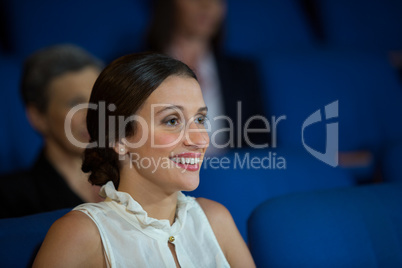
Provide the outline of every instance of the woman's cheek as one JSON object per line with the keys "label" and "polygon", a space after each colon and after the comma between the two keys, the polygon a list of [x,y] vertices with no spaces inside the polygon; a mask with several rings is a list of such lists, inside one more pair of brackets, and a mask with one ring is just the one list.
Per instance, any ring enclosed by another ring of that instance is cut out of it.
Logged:
{"label": "woman's cheek", "polygon": [[204,133],[204,139],[207,141],[208,147],[210,143],[210,138],[208,133]]}
{"label": "woman's cheek", "polygon": [[180,142],[182,137],[181,137],[180,133],[161,133],[155,135],[154,143],[155,145],[167,147],[174,146]]}

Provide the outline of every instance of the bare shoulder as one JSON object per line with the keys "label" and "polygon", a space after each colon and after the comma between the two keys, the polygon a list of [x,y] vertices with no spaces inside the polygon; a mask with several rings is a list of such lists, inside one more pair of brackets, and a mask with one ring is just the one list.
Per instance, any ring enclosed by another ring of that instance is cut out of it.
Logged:
{"label": "bare shoulder", "polygon": [[85,228],[85,227],[89,227],[91,225],[95,225],[93,222],[85,213],[78,211],[73,210],[69,212],[55,222],[56,225],[64,225],[68,226],[73,225],[78,225]]}
{"label": "bare shoulder", "polygon": [[197,201],[206,215],[219,244],[231,267],[255,267],[255,265],[251,255],[243,239],[240,234],[232,217],[228,209],[220,203],[204,198],[196,198]]}
{"label": "bare shoulder", "polygon": [[34,267],[57,267],[83,265],[90,267],[101,264],[99,262],[103,260],[102,242],[96,224],[84,213],[77,211],[71,211],[56,221],[49,230],[35,260]]}
{"label": "bare shoulder", "polygon": [[230,213],[228,209],[223,205],[215,201],[209,199],[203,198],[196,198],[197,201],[203,210],[207,217],[211,225],[219,224],[220,223],[224,224],[223,223],[222,221],[233,221]]}
{"label": "bare shoulder", "polygon": [[225,206],[215,201],[209,199],[203,198],[196,198],[197,201],[207,217],[208,220],[219,243],[224,250],[225,244],[229,237],[233,235],[240,236],[239,232],[229,211]]}
{"label": "bare shoulder", "polygon": [[65,237],[70,239],[68,240],[74,242],[78,242],[91,243],[100,240],[99,232],[96,225],[87,215],[82,212],[78,211],[71,211],[56,221],[51,227],[47,235],[55,235],[58,237]]}
{"label": "bare shoulder", "polygon": [[215,201],[204,198],[196,198],[197,201],[206,215],[214,233],[222,249],[226,256],[227,243],[233,235],[237,236],[238,232],[237,228],[234,222],[230,213],[226,207],[219,203]]}

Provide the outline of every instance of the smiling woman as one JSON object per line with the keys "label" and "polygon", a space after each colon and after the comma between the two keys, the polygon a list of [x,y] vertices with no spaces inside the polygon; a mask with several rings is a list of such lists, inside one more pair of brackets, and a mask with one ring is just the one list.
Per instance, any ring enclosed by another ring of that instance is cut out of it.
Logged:
{"label": "smiling woman", "polygon": [[[102,186],[100,194],[106,198],[104,202],[93,204],[89,203],[78,206],[52,226],[35,260],[34,267],[223,267],[254,267],[254,262],[227,209],[214,201],[186,196],[180,192],[194,190],[199,185],[199,172],[209,141],[205,126],[207,111],[195,73],[183,63],[166,56],[152,53],[126,55],[111,63],[101,74],[95,83],[89,103],[104,104],[108,108],[104,117],[97,109],[88,110],[87,125],[92,142],[106,145],[86,149],[83,170],[90,173],[90,180],[93,184]],[[119,117],[118,123],[109,119]]]}

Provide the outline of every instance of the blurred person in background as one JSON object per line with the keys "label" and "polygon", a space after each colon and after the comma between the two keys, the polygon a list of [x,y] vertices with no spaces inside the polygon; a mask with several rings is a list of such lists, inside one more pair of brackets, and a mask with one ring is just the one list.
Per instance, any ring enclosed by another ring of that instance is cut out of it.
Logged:
{"label": "blurred person in background", "polygon": [[[199,80],[204,98],[209,110],[209,121],[211,125],[211,141],[209,154],[218,154],[232,147],[249,147],[253,144],[263,144],[267,143],[271,146],[270,134],[261,120],[253,120],[248,128],[256,128],[265,129],[263,133],[248,133],[249,140],[252,144],[246,142],[247,138],[243,135],[243,131],[237,132],[238,128],[242,127],[249,118],[255,115],[265,115],[267,110],[262,101],[260,81],[256,65],[250,60],[226,55],[221,47],[223,39],[223,24],[226,12],[226,1],[222,0],[156,0],[153,5],[154,11],[147,38],[147,49],[167,54],[182,61],[195,71]],[[233,123],[232,126],[224,119],[213,119],[224,114],[229,117]],[[228,127],[232,127],[232,134],[223,129]],[[241,101],[241,112],[238,107],[238,101]],[[240,132],[242,137],[237,137]]]}
{"label": "blurred person in background", "polygon": [[[25,63],[21,83],[21,92],[29,121],[34,129],[40,133],[44,141],[44,146],[33,166],[28,170],[6,175],[1,178],[2,186],[0,190],[0,199],[2,206],[0,218],[14,217],[72,207],[76,206],[84,202],[97,202],[102,200],[98,195],[99,188],[90,184],[86,175],[81,170],[83,149],[73,145],[67,137],[64,126],[67,113],[75,106],[79,104],[88,103],[93,84],[103,67],[102,63],[84,50],[74,45],[58,45],[39,50],[28,58]],[[89,135],[86,126],[86,109],[81,109],[71,117],[71,133],[77,141],[84,143],[89,142]]]}

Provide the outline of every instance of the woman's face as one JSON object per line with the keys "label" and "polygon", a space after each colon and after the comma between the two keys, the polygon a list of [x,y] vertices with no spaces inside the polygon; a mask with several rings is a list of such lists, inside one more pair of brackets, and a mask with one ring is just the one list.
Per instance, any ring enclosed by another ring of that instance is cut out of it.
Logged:
{"label": "woman's face", "polygon": [[[65,120],[68,112],[75,106],[79,104],[88,103],[93,85],[99,74],[99,70],[89,67],[79,71],[66,73],[56,78],[49,84],[48,91],[49,102],[46,113],[43,115],[45,119],[45,127],[43,133],[45,139],[50,139],[60,147],[67,153],[79,155],[83,152],[83,148],[76,147],[71,143],[67,137],[64,127]],[[84,143],[89,142],[89,135],[86,126],[86,110],[82,109],[74,114],[71,119],[71,135],[78,141]]]}
{"label": "woman's face", "polygon": [[226,10],[226,5],[224,0],[175,0],[177,10],[176,23],[176,28],[179,33],[187,36],[204,39],[208,39],[212,38],[219,28],[224,18]]}
{"label": "woman's face", "polygon": [[209,138],[204,125],[206,118],[207,111],[198,82],[192,78],[180,76],[170,76],[150,95],[136,115],[144,119],[143,123],[137,123],[135,133],[132,137],[126,138],[131,144],[140,143],[142,138],[145,143],[137,148],[127,147],[131,157],[131,168],[143,178],[169,193],[182,190],[189,191],[193,190],[199,185],[199,173],[205,151],[209,144]]}

